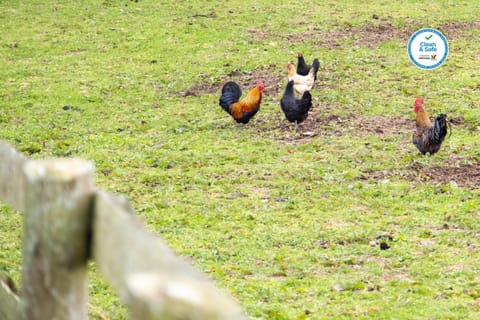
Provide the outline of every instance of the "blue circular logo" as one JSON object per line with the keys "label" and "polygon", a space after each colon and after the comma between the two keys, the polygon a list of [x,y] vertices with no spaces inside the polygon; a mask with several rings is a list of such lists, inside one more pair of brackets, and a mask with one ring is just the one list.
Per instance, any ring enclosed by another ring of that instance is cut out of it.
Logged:
{"label": "blue circular logo", "polygon": [[417,31],[411,36],[408,45],[408,49],[407,49],[409,58],[413,64],[422,69],[435,69],[444,63],[448,55],[449,48],[448,47],[448,43],[445,36],[438,30],[429,28],[425,28]]}

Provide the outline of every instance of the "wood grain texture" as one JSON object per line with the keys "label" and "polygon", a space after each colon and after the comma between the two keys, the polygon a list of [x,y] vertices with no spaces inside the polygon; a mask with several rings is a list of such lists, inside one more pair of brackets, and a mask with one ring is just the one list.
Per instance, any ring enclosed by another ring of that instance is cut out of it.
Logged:
{"label": "wood grain texture", "polygon": [[197,271],[186,261],[179,257],[162,241],[147,231],[145,227],[135,218],[134,213],[126,201],[103,192],[98,192],[95,200],[93,242],[93,257],[104,276],[112,285],[121,299],[128,307],[131,313],[132,319],[152,320],[157,319],[196,319],[200,320],[231,319],[244,319],[242,312],[235,302],[215,287],[211,281]]}
{"label": "wood grain texture", "polygon": [[0,141],[0,201],[10,206],[15,210],[24,212],[24,205],[25,201],[24,197],[23,188],[24,177],[23,168],[24,164],[28,161],[28,159],[9,145]]}
{"label": "wood grain texture", "polygon": [[22,298],[25,306],[24,311],[25,318],[29,320],[45,320],[58,319],[81,320],[87,319],[87,264],[89,248],[90,217],[93,191],[93,166],[90,162],[74,159],[57,159],[59,160],[30,161],[24,166],[25,178],[25,193],[26,197],[25,212],[23,260],[23,267],[22,271],[23,283]]}

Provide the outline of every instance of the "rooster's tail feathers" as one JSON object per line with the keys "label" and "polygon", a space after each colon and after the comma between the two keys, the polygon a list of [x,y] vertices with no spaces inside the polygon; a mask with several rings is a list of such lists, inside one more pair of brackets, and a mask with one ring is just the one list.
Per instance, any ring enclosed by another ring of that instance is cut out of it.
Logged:
{"label": "rooster's tail feathers", "polygon": [[302,96],[300,100],[299,105],[300,109],[305,113],[309,111],[312,106],[312,98],[311,94],[307,91],[305,91]]}
{"label": "rooster's tail feathers", "polygon": [[309,66],[306,63],[302,54],[300,53],[298,54],[297,65],[297,73],[301,75],[307,75],[309,70]]}
{"label": "rooster's tail feathers", "polygon": [[317,72],[320,66],[319,60],[316,57],[313,61],[312,65],[312,69],[313,67],[316,73]]}
{"label": "rooster's tail feathers", "polygon": [[442,142],[445,138],[448,132],[448,123],[447,116],[444,114],[440,114],[435,120],[433,128],[433,140],[437,142]]}
{"label": "rooster's tail feathers", "polygon": [[238,102],[242,94],[242,90],[238,84],[232,81],[228,81],[230,82],[225,83],[223,87],[222,88],[222,94],[219,100],[219,104],[225,111],[229,112],[229,108],[232,103]]}
{"label": "rooster's tail feathers", "polygon": [[312,69],[314,69],[314,73],[315,81],[317,77],[317,73],[319,69],[320,65],[319,61],[316,57],[313,61],[312,65]]}

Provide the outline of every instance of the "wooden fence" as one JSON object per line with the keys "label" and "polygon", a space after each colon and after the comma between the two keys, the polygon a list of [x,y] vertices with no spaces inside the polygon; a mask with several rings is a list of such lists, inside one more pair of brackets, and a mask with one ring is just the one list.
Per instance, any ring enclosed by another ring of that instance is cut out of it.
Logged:
{"label": "wooden fence", "polygon": [[11,280],[6,274],[0,274],[0,320],[44,320],[63,319],[80,320],[87,319],[87,263],[91,258],[127,307],[131,318],[140,320],[169,319],[213,320],[218,319],[246,319],[241,310],[235,302],[214,286],[212,282],[191,267],[189,263],[177,255],[160,239],[149,233],[144,226],[135,218],[133,210],[124,198],[114,196],[95,187],[93,183],[93,163],[77,159],[30,160],[5,143],[0,142],[0,201],[24,214],[24,235],[21,291],[17,293]]}

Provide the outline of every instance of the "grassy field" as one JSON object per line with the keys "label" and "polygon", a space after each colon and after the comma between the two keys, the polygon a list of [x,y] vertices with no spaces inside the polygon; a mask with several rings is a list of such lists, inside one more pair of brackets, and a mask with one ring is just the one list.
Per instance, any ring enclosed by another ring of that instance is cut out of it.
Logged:
{"label": "grassy field", "polygon": [[[96,185],[111,192],[126,195],[150,230],[165,239],[180,254],[190,257],[193,264],[236,298],[251,319],[480,319],[480,242],[479,197],[480,119],[477,106],[480,96],[479,1],[304,1],[144,1],[4,1],[0,2],[0,137],[33,158],[80,157],[96,162]],[[314,107],[301,129],[308,135],[296,133],[280,112],[279,100],[286,82],[286,61],[295,61],[297,52],[303,52],[308,62],[318,56],[321,65],[314,91]],[[424,97],[432,115],[444,112],[453,120],[453,132],[435,157],[421,157],[410,141],[414,125],[413,102],[415,95]],[[220,86],[229,79],[251,88],[259,78],[267,84],[260,112],[245,128],[237,125],[218,105]],[[448,38],[451,50],[445,65],[427,72],[409,62],[405,47],[411,34],[422,27],[438,28]],[[22,216],[0,205],[0,269],[20,282]],[[126,319],[126,311],[91,264],[90,311],[91,319]],[[381,242],[390,248],[381,251]]]}

